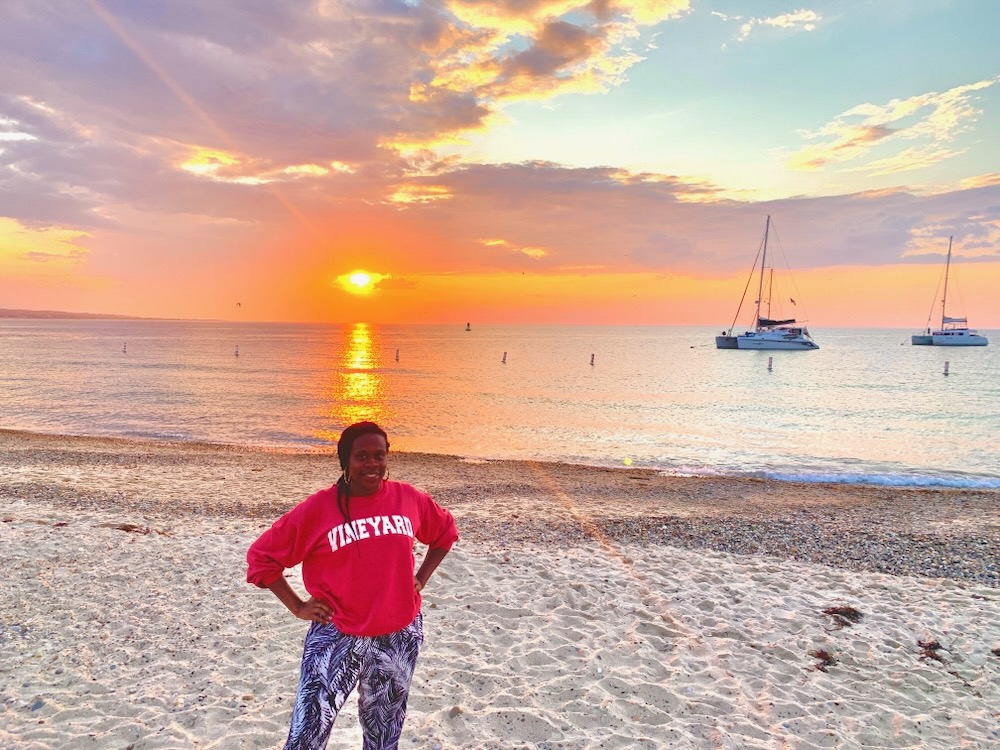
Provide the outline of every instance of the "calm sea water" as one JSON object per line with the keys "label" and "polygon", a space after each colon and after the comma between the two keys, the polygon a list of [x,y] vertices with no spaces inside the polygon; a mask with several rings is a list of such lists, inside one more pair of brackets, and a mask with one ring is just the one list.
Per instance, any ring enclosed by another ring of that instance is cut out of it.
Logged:
{"label": "calm sea water", "polygon": [[992,346],[966,349],[909,346],[909,330],[819,329],[812,331],[822,348],[812,352],[757,352],[714,349],[714,329],[677,327],[472,326],[338,326],[157,321],[24,320],[0,319],[0,427],[49,433],[147,438],[331,451],[344,425],[370,418],[387,427],[394,449],[451,454],[472,458],[521,458],[612,466],[633,465],[675,474],[760,476],[805,481],[1000,488],[1000,335],[991,331]]}

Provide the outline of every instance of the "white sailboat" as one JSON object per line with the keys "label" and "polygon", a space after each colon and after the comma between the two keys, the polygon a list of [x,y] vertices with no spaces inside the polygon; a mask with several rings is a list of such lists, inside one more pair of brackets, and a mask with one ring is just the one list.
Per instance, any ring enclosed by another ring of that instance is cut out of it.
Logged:
{"label": "white sailboat", "polygon": [[924,333],[911,335],[911,345],[958,346],[984,346],[988,345],[988,338],[969,328],[966,317],[952,317],[947,315],[947,298],[953,237],[949,237],[949,243],[944,280],[944,289],[941,302],[941,324],[938,330],[930,330],[930,315]]}
{"label": "white sailboat", "polygon": [[[773,290],[773,267],[767,267],[767,252],[771,221],[769,214],[766,223],[759,270],[758,289],[753,328],[737,335],[733,335],[734,322],[730,329],[715,337],[717,349],[792,350],[798,351],[818,349],[819,347],[811,337],[806,327],[793,319],[771,319],[771,298]],[[755,262],[755,267],[747,284],[748,288],[757,267]],[[743,303],[742,299],[736,315],[737,320]],[[769,276],[765,289],[765,275]]]}

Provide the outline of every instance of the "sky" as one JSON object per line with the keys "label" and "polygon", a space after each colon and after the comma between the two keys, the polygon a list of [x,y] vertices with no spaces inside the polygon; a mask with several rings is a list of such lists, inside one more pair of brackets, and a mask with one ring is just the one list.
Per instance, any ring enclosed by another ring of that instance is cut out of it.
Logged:
{"label": "sky", "polygon": [[501,2],[230,0],[0,0],[0,307],[177,318],[304,322],[601,324],[741,326],[751,321],[757,281],[751,279],[767,229],[775,313],[807,320],[813,332],[825,326],[922,328],[939,316],[946,253],[953,244],[947,311],[982,329],[1000,328],[1000,7],[994,0],[508,0]]}

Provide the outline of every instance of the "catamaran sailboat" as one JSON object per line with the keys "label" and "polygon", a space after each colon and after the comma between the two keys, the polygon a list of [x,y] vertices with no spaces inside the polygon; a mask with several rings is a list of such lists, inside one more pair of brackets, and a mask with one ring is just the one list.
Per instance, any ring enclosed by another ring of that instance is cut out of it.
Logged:
{"label": "catamaran sailboat", "polygon": [[928,317],[928,325],[923,333],[912,335],[911,340],[912,345],[956,346],[984,346],[988,345],[988,339],[974,330],[968,328],[968,322],[966,317],[949,317],[946,310],[950,263],[952,252],[952,237],[949,237],[949,243],[944,280],[944,290],[941,303],[942,307],[941,325],[939,329],[932,331],[929,325],[931,316]]}
{"label": "catamaran sailboat", "polygon": [[[767,252],[771,221],[768,214],[765,229],[759,274],[754,327],[741,334],[733,335],[733,326],[728,330],[715,337],[717,349],[800,350],[810,350],[819,348],[810,335],[806,327],[793,319],[771,319],[771,299],[773,288],[773,267],[767,267]],[[755,262],[755,267],[747,283],[748,287],[757,268]],[[768,279],[765,289],[765,275]],[[739,318],[739,308],[735,318]]]}

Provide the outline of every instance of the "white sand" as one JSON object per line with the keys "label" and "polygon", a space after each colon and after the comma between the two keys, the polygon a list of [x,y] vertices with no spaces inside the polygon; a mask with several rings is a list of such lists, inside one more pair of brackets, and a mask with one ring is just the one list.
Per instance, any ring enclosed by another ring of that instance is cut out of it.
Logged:
{"label": "white sand", "polygon": [[[425,644],[414,683],[401,748],[537,749],[658,748],[1000,748],[1000,614],[998,589],[961,581],[896,576],[662,545],[616,544],[595,531],[571,542],[508,544],[462,539],[425,590]],[[168,447],[141,446],[133,460],[121,445],[103,444],[103,450],[125,457],[118,468],[87,459],[95,444],[52,439],[44,448],[80,450],[77,463],[49,458],[33,467],[17,449],[39,450],[29,439],[8,434],[0,444],[0,548],[7,577],[0,593],[0,750],[103,748],[281,748],[286,734],[305,628],[268,593],[244,584],[244,553],[268,520],[251,514],[197,515],[187,510],[138,508],[151,485],[202,504],[244,493],[269,469],[256,454],[227,455],[222,469],[213,452],[170,466]],[[353,698],[338,720],[329,748],[361,748]],[[823,608],[851,605],[865,615],[859,624],[838,628]],[[939,641],[941,660],[923,657],[918,641]],[[540,506],[533,500],[510,512],[523,520]],[[88,508],[65,498],[105,492]],[[817,669],[819,649],[836,659],[825,672]],[[240,481],[208,482],[239,469]],[[455,514],[471,524],[482,507]],[[106,493],[124,493],[119,503]]]}

